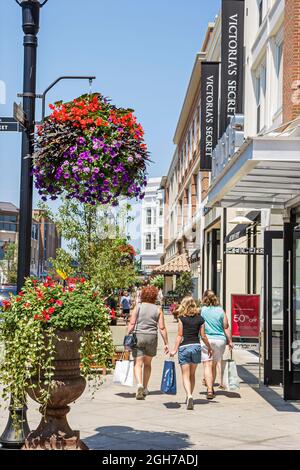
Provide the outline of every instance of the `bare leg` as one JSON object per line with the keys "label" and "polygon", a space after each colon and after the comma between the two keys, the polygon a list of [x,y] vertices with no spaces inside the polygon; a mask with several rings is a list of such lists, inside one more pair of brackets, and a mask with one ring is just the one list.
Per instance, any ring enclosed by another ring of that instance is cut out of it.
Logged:
{"label": "bare leg", "polygon": [[151,366],[152,360],[153,358],[149,356],[144,356],[144,369],[143,384],[144,388],[147,388],[151,373]]}
{"label": "bare leg", "polygon": [[217,361],[210,361],[212,362],[212,366],[213,380],[213,385],[214,385],[216,381],[217,367]]}
{"label": "bare leg", "polygon": [[192,394],[191,386],[190,373],[190,364],[186,364],[181,366],[183,382],[183,384],[186,394],[187,397],[190,397]]}
{"label": "bare leg", "polygon": [[143,356],[141,357],[137,357],[135,360],[134,370],[136,379],[138,386],[141,386],[143,383],[143,370],[144,358]]}
{"label": "bare leg", "polygon": [[212,362],[214,361],[205,361],[204,363],[203,361],[204,369],[204,375],[206,383],[207,388],[209,392],[212,392],[213,388],[213,366]]}
{"label": "bare leg", "polygon": [[190,367],[190,376],[191,390],[191,394],[192,396],[195,386],[195,375],[197,367],[197,364],[191,364]]}

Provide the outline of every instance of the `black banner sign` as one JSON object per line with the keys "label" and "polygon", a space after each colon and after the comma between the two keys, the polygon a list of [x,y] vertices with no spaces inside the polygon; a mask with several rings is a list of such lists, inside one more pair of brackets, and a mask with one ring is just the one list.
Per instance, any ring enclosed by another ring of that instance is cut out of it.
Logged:
{"label": "black banner sign", "polygon": [[246,247],[231,247],[226,249],[224,253],[227,254],[247,255],[264,255],[264,248]]}
{"label": "black banner sign", "polygon": [[239,113],[243,113],[243,103],[244,75],[243,71],[244,41],[244,0],[222,0],[222,22],[221,45],[221,102],[220,117],[219,136],[221,137],[225,131],[229,123],[232,116]]}
{"label": "black banner sign", "polygon": [[212,153],[217,143],[218,137],[218,108],[219,86],[219,63],[213,62],[202,62],[201,67],[201,133],[200,156],[200,170],[211,170],[212,160]]}

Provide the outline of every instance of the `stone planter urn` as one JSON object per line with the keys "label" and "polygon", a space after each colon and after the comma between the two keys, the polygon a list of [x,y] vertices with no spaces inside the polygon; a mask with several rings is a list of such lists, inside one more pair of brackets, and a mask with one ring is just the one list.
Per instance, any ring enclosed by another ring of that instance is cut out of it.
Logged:
{"label": "stone planter urn", "polygon": [[[86,381],[80,374],[80,357],[79,352],[81,332],[71,331],[58,331],[57,334],[58,339],[55,340],[56,353],[54,363],[55,368],[53,379],[57,384],[51,391],[51,397],[46,409],[39,408],[42,415],[41,421],[37,429],[29,433],[22,450],[88,450],[87,446],[80,440],[79,431],[73,431],[68,424],[66,416],[70,409],[69,404],[73,402],[81,396],[86,386]],[[27,392],[32,399],[39,402],[39,384],[37,379],[32,382],[37,384],[37,388],[33,389],[28,389]]]}

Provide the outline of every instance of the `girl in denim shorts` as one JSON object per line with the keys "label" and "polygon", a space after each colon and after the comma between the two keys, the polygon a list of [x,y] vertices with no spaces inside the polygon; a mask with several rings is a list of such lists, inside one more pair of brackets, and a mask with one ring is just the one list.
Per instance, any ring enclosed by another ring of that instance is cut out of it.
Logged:
{"label": "girl in denim shorts", "polygon": [[193,396],[193,392],[195,385],[195,373],[198,365],[201,361],[201,346],[199,337],[201,336],[202,340],[206,346],[210,357],[212,354],[212,350],[209,342],[205,334],[204,321],[200,315],[200,311],[192,297],[186,297],[182,300],[179,311],[178,333],[174,349],[170,354],[172,358],[178,351],[179,363],[181,367],[184,388],[187,396],[187,410],[194,410]]}

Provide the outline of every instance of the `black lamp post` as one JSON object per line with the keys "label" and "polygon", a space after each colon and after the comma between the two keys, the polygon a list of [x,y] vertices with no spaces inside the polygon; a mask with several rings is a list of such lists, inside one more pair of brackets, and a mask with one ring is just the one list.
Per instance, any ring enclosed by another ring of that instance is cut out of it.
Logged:
{"label": "black lamp post", "polygon": [[[32,187],[31,164],[31,158],[25,158],[31,156],[33,152],[33,138],[35,119],[36,77],[37,37],[39,29],[39,22],[40,8],[43,7],[48,0],[44,0],[41,4],[39,0],[15,0],[22,9],[22,24],[24,35],[24,64],[23,87],[23,107],[27,122],[22,134],[21,169],[20,198],[19,229],[18,260],[18,266],[17,287],[18,291],[22,288],[25,278],[30,275],[31,235],[32,213]],[[26,415],[27,408],[25,402],[23,407],[15,412],[19,418],[19,425],[17,430],[13,425],[11,413],[5,429],[0,439],[0,444],[5,448],[19,449],[22,446],[29,431]],[[14,398],[11,397],[11,404]]]}

